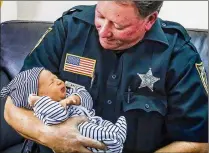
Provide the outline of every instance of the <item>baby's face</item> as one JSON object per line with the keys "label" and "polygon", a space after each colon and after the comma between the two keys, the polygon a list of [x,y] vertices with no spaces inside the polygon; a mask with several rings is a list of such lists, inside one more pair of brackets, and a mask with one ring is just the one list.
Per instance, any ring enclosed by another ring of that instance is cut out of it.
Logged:
{"label": "baby's face", "polygon": [[59,101],[65,98],[66,94],[66,88],[65,84],[62,80],[58,79],[56,75],[52,74],[50,71],[44,70],[40,73],[39,77],[38,88],[38,95],[41,96],[49,96],[52,100],[57,101]]}

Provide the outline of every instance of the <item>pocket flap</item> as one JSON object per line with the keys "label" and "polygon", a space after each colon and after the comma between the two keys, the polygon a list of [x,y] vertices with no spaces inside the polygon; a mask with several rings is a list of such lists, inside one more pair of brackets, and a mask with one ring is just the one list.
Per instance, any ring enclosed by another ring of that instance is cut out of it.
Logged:
{"label": "pocket flap", "polygon": [[129,103],[127,100],[127,96],[124,97],[123,104],[123,111],[126,112],[126,111],[139,109],[143,110],[147,112],[151,112],[154,111],[158,112],[164,116],[167,112],[167,102],[164,100],[156,99],[149,97],[147,97],[140,95],[133,94],[130,98],[130,99]]}

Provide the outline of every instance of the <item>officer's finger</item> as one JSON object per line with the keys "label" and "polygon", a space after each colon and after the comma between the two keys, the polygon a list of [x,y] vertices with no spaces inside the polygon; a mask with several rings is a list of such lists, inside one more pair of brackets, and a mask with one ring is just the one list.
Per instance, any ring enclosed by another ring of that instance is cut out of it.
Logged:
{"label": "officer's finger", "polygon": [[75,117],[71,117],[70,119],[72,124],[77,126],[79,124],[83,122],[88,121],[87,117],[83,116],[79,116]]}
{"label": "officer's finger", "polygon": [[81,135],[79,138],[81,143],[82,143],[83,146],[88,147],[99,149],[104,150],[106,150],[106,146],[102,143],[96,140],[86,137],[85,137]]}

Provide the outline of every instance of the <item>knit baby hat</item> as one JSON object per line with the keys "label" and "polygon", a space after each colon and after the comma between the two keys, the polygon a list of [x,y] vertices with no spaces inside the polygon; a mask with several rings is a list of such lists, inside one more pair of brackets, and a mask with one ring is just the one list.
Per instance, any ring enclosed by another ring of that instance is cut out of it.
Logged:
{"label": "knit baby hat", "polygon": [[42,67],[34,67],[34,68],[24,71],[20,72],[7,86],[3,87],[0,93],[0,97],[4,97],[9,96],[11,97],[15,106],[20,107],[29,108],[27,109],[32,109],[30,105],[28,103],[28,98],[30,94],[37,94],[38,92],[38,79],[39,75],[44,68]]}

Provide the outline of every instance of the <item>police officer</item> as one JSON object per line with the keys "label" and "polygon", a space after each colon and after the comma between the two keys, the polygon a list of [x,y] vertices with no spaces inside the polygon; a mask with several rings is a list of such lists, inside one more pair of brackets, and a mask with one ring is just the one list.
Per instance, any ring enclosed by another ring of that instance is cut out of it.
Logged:
{"label": "police officer", "polygon": [[[158,17],[158,13],[162,5],[162,1],[101,1],[95,6],[77,6],[64,13],[47,31],[25,60],[22,70],[26,70],[35,66],[43,66],[59,76],[62,80],[66,80],[84,86],[92,95],[97,115],[101,116],[105,119],[115,122],[120,115],[124,115],[127,120],[128,130],[126,142],[124,148],[124,152],[152,152],[156,151],[163,152],[191,152],[200,151],[206,145],[199,142],[207,142],[207,131],[208,127],[207,122],[207,98],[208,100],[206,76],[202,62],[186,31],[180,24],[162,20]],[[32,112],[23,110],[15,107],[10,100],[7,100],[5,118],[11,126],[24,136],[34,140],[49,147],[58,152],[89,152],[85,147],[105,148],[101,143],[82,137],[78,132],[75,126],[84,119],[78,118],[70,119],[65,123],[51,127],[45,126],[37,119],[33,116]],[[16,124],[16,119],[22,125]],[[15,116],[12,112],[16,112]]]}

